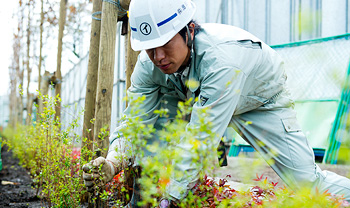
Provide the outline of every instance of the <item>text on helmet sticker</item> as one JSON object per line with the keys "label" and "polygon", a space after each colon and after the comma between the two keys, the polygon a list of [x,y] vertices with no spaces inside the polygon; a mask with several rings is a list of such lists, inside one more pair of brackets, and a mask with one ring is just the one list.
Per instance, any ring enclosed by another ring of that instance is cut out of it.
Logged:
{"label": "text on helmet sticker", "polygon": [[179,10],[177,10],[180,15],[185,9],[186,11],[186,5],[185,4],[181,4],[183,5],[179,8],[177,9]]}
{"label": "text on helmet sticker", "polygon": [[[159,27],[169,22],[174,19],[174,18],[178,16],[177,13],[174,13],[173,15],[166,19],[158,23],[157,24],[158,28]],[[178,14],[181,15],[183,11],[185,11],[187,7],[186,6],[185,4],[182,4],[180,8],[177,9]]]}

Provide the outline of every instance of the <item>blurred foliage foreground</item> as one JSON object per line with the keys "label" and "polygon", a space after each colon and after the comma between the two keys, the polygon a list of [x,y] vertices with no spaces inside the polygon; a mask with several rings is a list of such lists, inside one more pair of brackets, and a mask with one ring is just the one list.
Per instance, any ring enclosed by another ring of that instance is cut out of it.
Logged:
{"label": "blurred foliage foreground", "polygon": [[[194,101],[190,100],[179,104],[179,109],[176,117],[173,121],[166,124],[163,130],[157,132],[160,141],[165,141],[167,144],[165,148],[156,143],[146,145],[147,141],[155,136],[155,129],[150,125],[145,125],[138,116],[133,116],[120,120],[127,126],[121,130],[123,137],[131,146],[129,156],[141,167],[138,181],[141,187],[142,200],[139,205],[146,207],[155,207],[159,205],[159,199],[166,196],[166,190],[171,178],[191,177],[194,173],[200,179],[184,200],[174,202],[174,207],[349,207],[350,205],[339,196],[333,196],[328,193],[313,192],[306,188],[295,192],[286,187],[278,187],[276,183],[270,182],[261,175],[252,180],[259,181],[258,185],[239,191],[228,185],[231,176],[214,181],[214,162],[217,158],[217,154],[207,154],[217,152],[216,145],[211,141],[217,136],[210,131],[211,124],[206,119],[207,109],[202,109],[198,114],[200,118],[197,127],[188,126],[186,120],[192,109],[190,104]],[[55,118],[55,106],[60,98],[42,97],[45,107],[43,112],[31,126],[24,126],[8,127],[4,133],[4,141],[19,159],[21,164],[29,170],[33,179],[38,196],[42,198],[44,204],[50,207],[82,207],[82,197],[87,191],[81,178],[82,172],[79,167],[88,161],[83,161],[83,155],[88,157],[90,161],[94,153],[83,148],[76,148],[75,145],[86,139],[74,133],[74,129],[78,127],[78,120],[74,120],[66,130],[60,130],[60,123]],[[125,181],[130,174],[130,170],[124,170],[115,177],[97,196],[111,207],[123,207],[131,197],[130,192],[131,188]],[[184,159],[184,155],[190,156],[194,170],[201,170],[187,175],[176,168],[176,162]],[[143,97],[133,98],[131,111],[135,115],[141,115],[140,106],[144,99]],[[154,111],[160,117],[168,117],[166,108]],[[144,157],[144,147],[150,152],[157,153],[155,157]],[[188,145],[186,151],[178,147],[179,143]],[[106,140],[106,129],[101,129],[102,134]]]}

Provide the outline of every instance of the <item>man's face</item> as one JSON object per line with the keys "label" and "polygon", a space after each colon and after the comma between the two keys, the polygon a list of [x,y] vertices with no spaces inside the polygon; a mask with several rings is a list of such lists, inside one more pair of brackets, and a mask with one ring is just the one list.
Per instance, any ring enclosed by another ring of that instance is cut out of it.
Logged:
{"label": "man's face", "polygon": [[171,40],[164,45],[160,47],[155,48],[146,50],[147,53],[152,62],[164,73],[167,74],[171,74],[177,71],[181,66],[186,65],[189,59],[190,55],[190,51],[185,42],[183,38],[177,33]]}

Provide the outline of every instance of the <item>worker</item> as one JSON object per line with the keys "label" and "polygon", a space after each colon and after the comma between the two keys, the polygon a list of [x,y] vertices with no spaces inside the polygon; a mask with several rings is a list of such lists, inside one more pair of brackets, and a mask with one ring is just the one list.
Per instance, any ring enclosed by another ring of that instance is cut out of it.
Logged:
{"label": "worker", "polygon": [[[132,0],[129,9],[129,18],[131,30],[131,47],[136,51],[141,51],[131,78],[131,86],[128,90],[129,95],[145,96],[145,100],[140,108],[145,113],[140,116],[145,124],[152,124],[159,129],[165,120],[153,112],[166,104],[169,110],[170,119],[176,114],[177,103],[195,97],[199,98],[194,103],[189,125],[193,126],[198,125],[197,109],[208,108],[210,112],[207,120],[213,124],[212,131],[218,135],[224,135],[228,126],[232,126],[239,135],[258,151],[288,186],[297,189],[308,183],[312,189],[322,192],[327,191],[333,194],[344,195],[346,200],[350,202],[350,179],[328,171],[322,171],[315,161],[313,152],[297,120],[293,102],[286,85],[286,77],[283,61],[277,52],[249,32],[233,26],[210,23],[200,25],[193,20],[196,6],[191,0]],[[120,171],[120,167],[126,167],[128,160],[121,161],[116,158],[121,152],[115,151],[116,147],[120,150],[127,147],[125,138],[119,137],[122,124],[111,134],[109,151],[106,158],[100,157],[90,163],[96,167],[102,165],[104,182],[110,181],[114,175]],[[187,175],[179,180],[173,178],[168,185],[167,190],[168,197],[161,204],[165,206],[170,202],[183,199],[193,187],[198,179],[199,170],[186,163],[190,156],[186,155],[176,167]],[[90,174],[85,171],[84,176],[87,187],[92,185]],[[188,80],[198,81],[199,85],[185,86]],[[178,144],[179,147],[188,152],[191,145]],[[220,137],[211,138],[215,144],[219,145]],[[124,112],[127,117],[130,113],[130,105]]]}

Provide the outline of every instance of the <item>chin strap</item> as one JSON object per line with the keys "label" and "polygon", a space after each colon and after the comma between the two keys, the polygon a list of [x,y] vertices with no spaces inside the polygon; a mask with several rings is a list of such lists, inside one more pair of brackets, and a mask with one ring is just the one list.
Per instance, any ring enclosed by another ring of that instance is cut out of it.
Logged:
{"label": "chin strap", "polygon": [[192,38],[191,33],[188,27],[188,25],[186,25],[187,32],[188,42],[187,40],[187,45],[191,50],[192,48],[193,41]]}

